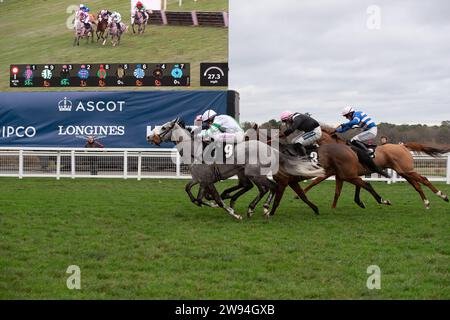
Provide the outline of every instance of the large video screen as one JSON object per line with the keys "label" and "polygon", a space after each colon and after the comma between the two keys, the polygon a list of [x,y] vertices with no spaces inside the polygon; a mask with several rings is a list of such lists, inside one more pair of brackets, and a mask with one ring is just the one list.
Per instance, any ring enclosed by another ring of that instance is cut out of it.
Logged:
{"label": "large video screen", "polygon": [[2,22],[0,33],[3,48],[0,54],[0,91],[70,90],[117,89],[121,87],[141,89],[156,89],[160,87],[191,89],[213,87],[226,88],[228,84],[228,0],[111,0],[76,2],[69,0],[25,0],[21,1],[1,1],[0,18]]}

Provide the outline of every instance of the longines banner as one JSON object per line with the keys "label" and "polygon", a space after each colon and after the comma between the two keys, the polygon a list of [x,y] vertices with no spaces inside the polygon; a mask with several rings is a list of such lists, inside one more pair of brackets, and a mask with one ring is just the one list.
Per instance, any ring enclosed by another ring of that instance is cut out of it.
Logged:
{"label": "longines banner", "polygon": [[227,91],[152,91],[148,92],[54,92],[0,93],[0,146],[65,147],[83,147],[88,136],[93,136],[108,148],[136,148],[151,147],[146,141],[147,133],[156,126],[161,125],[177,117],[181,117],[188,125],[193,124],[196,115],[202,114],[206,109],[213,109],[220,113],[227,114]]}

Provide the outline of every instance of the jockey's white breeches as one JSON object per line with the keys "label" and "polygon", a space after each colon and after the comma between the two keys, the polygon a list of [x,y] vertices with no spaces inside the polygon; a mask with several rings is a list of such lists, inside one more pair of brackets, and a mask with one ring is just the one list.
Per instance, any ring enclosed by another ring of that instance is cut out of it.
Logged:
{"label": "jockey's white breeches", "polygon": [[377,135],[377,128],[376,126],[360,133],[351,139],[351,141],[360,141],[362,142],[370,140],[375,139]]}

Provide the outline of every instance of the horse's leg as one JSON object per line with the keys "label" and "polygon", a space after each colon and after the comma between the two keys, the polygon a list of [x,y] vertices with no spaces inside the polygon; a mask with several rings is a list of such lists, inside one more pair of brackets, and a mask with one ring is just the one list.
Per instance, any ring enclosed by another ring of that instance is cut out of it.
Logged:
{"label": "horse's leg", "polygon": [[285,181],[277,181],[277,190],[275,196],[274,202],[273,204],[269,215],[274,215],[279,204],[281,200],[285,190],[287,186],[287,182]]}
{"label": "horse's leg", "polygon": [[136,33],[135,29],[135,25],[133,22],[132,27],[132,28],[134,35]]}
{"label": "horse's leg", "polygon": [[233,192],[240,189],[244,187],[244,184],[243,184],[240,179],[238,185],[228,188],[223,191],[220,196],[223,200],[228,199],[232,197],[231,192]]}
{"label": "horse's leg", "polygon": [[188,195],[192,203],[196,204],[196,199],[193,195],[191,191],[192,187],[197,184],[198,184],[198,182],[193,180],[190,180],[185,186],[185,191]]}
{"label": "horse's leg", "polygon": [[[247,216],[250,217],[253,215],[254,211],[255,208],[260,201],[261,199],[269,190],[270,189],[266,181],[262,181],[259,177],[251,177],[250,180],[257,186],[258,190],[258,194],[250,204],[247,211]],[[266,177],[263,178],[267,179]]]}
{"label": "horse's leg", "polygon": [[304,190],[305,194],[306,193],[315,186],[322,182],[323,181],[329,178],[332,175],[328,175],[324,176],[318,177],[313,180],[312,181]]}
{"label": "horse's leg", "polygon": [[269,194],[266,200],[263,205],[263,209],[264,215],[266,218],[269,218],[270,211],[269,209],[273,199],[277,191],[278,187],[276,183],[274,181],[267,179],[269,186]]}
{"label": "horse's leg", "polygon": [[425,209],[429,209],[430,207],[430,202],[426,197],[419,183],[416,178],[412,177],[410,174],[404,173],[399,173],[399,175],[403,177],[409,183],[410,183],[419,194],[421,198],[424,203],[425,207]]}
{"label": "horse's leg", "polygon": [[211,184],[207,186],[207,189],[210,194],[211,194],[218,205],[218,206],[222,208],[230,215],[239,220],[242,220],[242,217],[234,212],[234,209],[226,205],[222,199],[221,199],[219,194],[217,190],[214,185],[214,184],[211,183]]}
{"label": "horse's leg", "polygon": [[304,202],[313,210],[315,214],[319,214],[319,210],[317,206],[308,199],[304,191],[301,187],[297,181],[291,181],[293,182],[289,182],[289,186],[294,190],[300,199]]}
{"label": "horse's leg", "polygon": [[250,180],[248,184],[244,184],[241,190],[240,190],[233,195],[232,196],[230,202],[230,207],[233,209],[238,198],[253,188],[253,184]]}
{"label": "horse's leg", "polygon": [[357,186],[355,186],[355,190],[354,201],[358,206],[364,209],[365,209],[365,206],[363,202],[361,201],[360,196],[361,187]]}
{"label": "horse's leg", "polygon": [[359,177],[355,177],[355,178],[346,179],[346,181],[362,188],[368,191],[375,199],[379,204],[390,205],[391,205],[390,201],[388,200],[383,200],[381,196],[377,193],[371,185],[370,183],[366,182]]}
{"label": "horse's leg", "polygon": [[337,177],[336,176],[335,190],[334,201],[333,199],[332,209],[335,209],[337,205],[337,203],[341,193],[343,185],[343,180]]}
{"label": "horse's leg", "polygon": [[444,200],[444,201],[449,202],[449,200],[448,196],[441,191],[439,190],[425,177],[416,172],[412,172],[411,175],[417,179],[418,181],[426,186],[434,193],[439,197]]}

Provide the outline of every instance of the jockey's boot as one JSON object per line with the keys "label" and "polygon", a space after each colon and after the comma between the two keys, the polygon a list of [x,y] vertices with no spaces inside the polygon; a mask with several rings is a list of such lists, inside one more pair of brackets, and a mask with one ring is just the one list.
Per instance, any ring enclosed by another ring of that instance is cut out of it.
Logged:
{"label": "jockey's boot", "polygon": [[294,146],[296,152],[298,156],[303,157],[301,156],[306,156],[307,152],[306,153],[306,148],[300,143],[295,143]]}
{"label": "jockey's boot", "polygon": [[365,144],[357,140],[352,140],[354,141],[350,141],[350,144],[356,147],[358,151],[356,152],[359,160],[362,164],[366,165],[371,171],[379,174],[387,178],[391,178],[389,174],[383,170],[378,166],[374,163],[373,157],[370,154],[374,152],[368,149]]}

